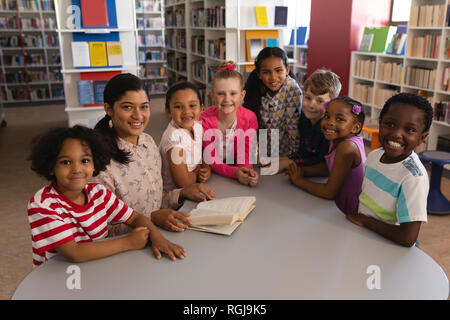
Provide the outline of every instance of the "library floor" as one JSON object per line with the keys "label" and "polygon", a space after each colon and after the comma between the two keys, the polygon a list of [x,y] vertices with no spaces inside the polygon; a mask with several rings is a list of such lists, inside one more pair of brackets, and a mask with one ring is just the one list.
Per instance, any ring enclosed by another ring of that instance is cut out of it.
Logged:
{"label": "library floor", "polygon": [[[67,126],[67,118],[63,105],[51,105],[49,106],[17,107],[5,108],[7,127],[0,129],[0,290],[0,300],[11,299],[16,288],[26,275],[32,271],[32,262],[30,232],[26,213],[27,203],[31,196],[47,182],[30,170],[30,164],[26,159],[29,153],[31,138],[50,127]],[[421,249],[434,259],[443,269],[450,279],[450,215],[428,215],[428,223],[423,225],[420,230],[419,239]],[[151,100],[152,115],[146,132],[152,135],[158,144],[162,134],[168,122],[164,112],[164,101],[160,97]],[[450,199],[450,180],[444,177],[441,188],[446,196]]]}

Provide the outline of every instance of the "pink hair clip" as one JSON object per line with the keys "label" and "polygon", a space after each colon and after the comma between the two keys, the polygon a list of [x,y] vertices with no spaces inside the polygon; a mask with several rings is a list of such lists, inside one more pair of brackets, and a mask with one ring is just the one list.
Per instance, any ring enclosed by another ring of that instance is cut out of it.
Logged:
{"label": "pink hair clip", "polygon": [[231,64],[227,66],[220,67],[221,70],[229,70],[233,71],[235,69],[235,65],[233,64]]}
{"label": "pink hair clip", "polygon": [[352,111],[355,115],[359,115],[359,114],[361,111],[361,106],[357,105],[355,105],[352,107]]}

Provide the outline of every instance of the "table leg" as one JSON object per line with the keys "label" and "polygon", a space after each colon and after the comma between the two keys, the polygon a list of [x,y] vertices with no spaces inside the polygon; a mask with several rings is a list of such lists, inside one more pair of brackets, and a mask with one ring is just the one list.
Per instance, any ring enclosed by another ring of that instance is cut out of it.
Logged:
{"label": "table leg", "polygon": [[450,214],[450,203],[441,192],[440,187],[442,174],[443,170],[443,166],[437,165],[433,163],[432,165],[431,172],[430,186],[429,193],[427,199],[427,211],[432,214]]}

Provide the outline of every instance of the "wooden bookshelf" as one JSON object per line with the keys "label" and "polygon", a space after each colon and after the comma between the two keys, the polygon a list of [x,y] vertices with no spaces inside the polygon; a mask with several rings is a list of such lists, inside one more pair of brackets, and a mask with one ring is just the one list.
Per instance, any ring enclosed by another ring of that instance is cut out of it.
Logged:
{"label": "wooden bookshelf", "polygon": [[[363,103],[366,114],[366,122],[378,122],[379,115],[384,102],[391,96],[400,92],[409,92],[424,95],[429,100],[433,107],[440,101],[450,101],[450,91],[442,89],[442,76],[448,66],[450,70],[450,62],[447,57],[446,40],[450,35],[449,21],[445,19],[450,4],[449,0],[434,1],[431,5],[428,1],[420,0],[412,0],[411,16],[407,31],[407,42],[405,56],[380,53],[372,53],[356,51],[352,52],[351,61],[349,88],[349,95]],[[433,120],[426,148],[431,151],[436,149],[438,136],[450,133],[450,123],[442,121]],[[435,19],[429,18],[433,11],[430,7],[422,10],[424,16],[416,17],[421,7],[437,6]],[[428,38],[428,47],[425,40],[422,44],[418,43],[417,38],[424,38]],[[369,136],[364,137],[370,141]]]}

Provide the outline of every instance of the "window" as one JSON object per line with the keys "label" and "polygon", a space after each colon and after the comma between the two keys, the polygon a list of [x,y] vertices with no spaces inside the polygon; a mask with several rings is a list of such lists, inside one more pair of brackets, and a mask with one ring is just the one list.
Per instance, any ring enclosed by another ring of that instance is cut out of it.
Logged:
{"label": "window", "polygon": [[391,25],[406,24],[409,20],[410,14],[411,0],[392,0],[391,22]]}

